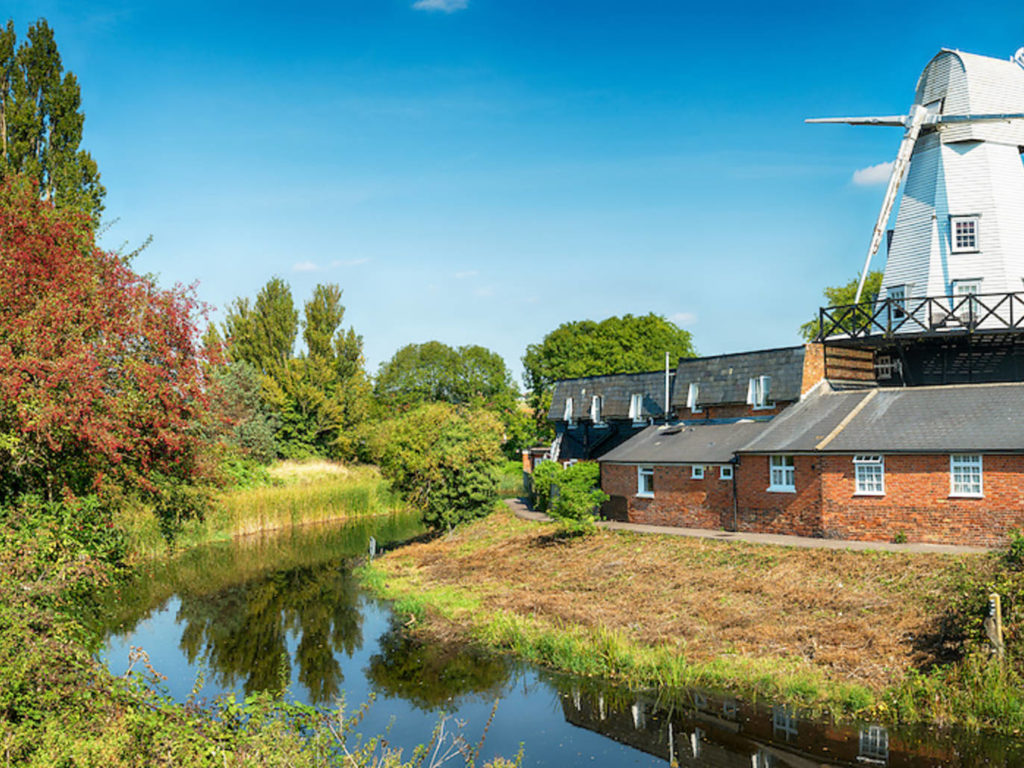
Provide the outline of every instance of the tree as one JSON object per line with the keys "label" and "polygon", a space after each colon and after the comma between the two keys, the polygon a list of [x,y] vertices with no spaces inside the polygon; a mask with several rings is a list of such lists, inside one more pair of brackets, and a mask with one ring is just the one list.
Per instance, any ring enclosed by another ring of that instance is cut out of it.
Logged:
{"label": "tree", "polygon": [[197,304],[192,291],[180,286],[162,291],[150,279],[133,273],[117,255],[103,252],[95,245],[93,229],[85,217],[39,200],[30,181],[18,178],[0,183],[0,365],[0,503],[23,493],[37,493],[48,498],[86,494],[115,484],[144,492],[156,501],[158,512],[178,514],[174,507],[188,497],[179,489],[199,474],[200,438],[195,427],[207,401],[202,383],[203,357],[196,343]]}
{"label": "tree", "polygon": [[275,375],[292,356],[299,325],[298,316],[288,284],[280,278],[274,277],[258,292],[254,306],[250,305],[249,298],[237,298],[228,309],[225,322],[225,334],[231,359],[249,363],[266,375]]}
{"label": "tree", "polygon": [[88,152],[79,149],[84,125],[79,85],[74,74],[64,72],[53,34],[46,21],[42,19],[29,27],[26,41],[17,47],[13,21],[9,21],[0,34],[0,179],[21,173],[37,184],[39,195],[59,208],[73,209],[88,215],[94,227],[99,223],[105,192],[96,163]]}
{"label": "tree", "polygon": [[459,409],[447,403],[432,403],[423,405],[381,425],[374,435],[371,451],[383,474],[403,497],[421,511],[425,522],[434,529],[443,530],[490,513],[497,499],[498,473],[501,457],[502,427],[495,415],[482,409]]}
{"label": "tree", "polygon": [[204,437],[211,442],[221,442],[245,456],[261,463],[270,463],[277,455],[275,436],[278,426],[277,420],[263,400],[261,376],[253,366],[244,362],[232,362],[211,367],[207,375],[209,406],[204,423]]}
{"label": "tree", "polygon": [[[823,290],[824,307],[853,306],[860,277],[856,277],[844,285],[827,287]],[[867,277],[858,308],[858,315],[862,309],[870,313],[880,291],[884,272],[878,271],[870,271]],[[800,326],[800,334],[805,341],[813,341],[819,334],[819,317],[817,316]],[[835,322],[826,324],[825,332],[830,333],[838,328]],[[850,320],[856,322],[856,316],[851,316]]]}
{"label": "tree", "polygon": [[524,367],[524,381],[529,391],[528,400],[539,429],[545,431],[549,429],[546,421],[554,382],[566,378],[622,373],[636,373],[657,370],[664,366],[666,351],[673,361],[695,355],[691,334],[657,314],[635,316],[627,314],[621,317],[611,317],[599,322],[589,320],[568,322],[546,335],[541,343],[529,345],[522,360]]}

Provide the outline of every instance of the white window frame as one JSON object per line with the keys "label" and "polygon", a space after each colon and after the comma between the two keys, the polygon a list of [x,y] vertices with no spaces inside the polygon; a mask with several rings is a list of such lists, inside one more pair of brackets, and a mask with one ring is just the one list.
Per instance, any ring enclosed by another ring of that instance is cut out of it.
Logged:
{"label": "white window frame", "polygon": [[[654,467],[649,465],[639,465],[637,468],[637,491],[636,496],[642,498],[654,498]],[[649,489],[647,483],[645,483],[645,479],[649,479]]]}
{"label": "white window frame", "polygon": [[699,383],[691,382],[688,387],[687,400],[687,408],[694,414],[704,412],[698,405],[699,391]]}
{"label": "white window frame", "polygon": [[[972,253],[980,251],[980,217],[977,213],[969,215],[950,215],[950,253]],[[963,230],[958,233],[958,229]]]}
{"label": "white window frame", "polygon": [[767,492],[778,492],[795,493],[795,459],[793,455],[770,455],[769,460],[769,478],[770,482]]}
{"label": "white window frame", "polygon": [[771,376],[766,375],[762,375],[757,377],[751,377],[748,382],[748,388],[747,403],[752,406],[754,410],[759,410],[774,408],[774,403],[770,401],[770,396]]}
{"label": "white window frame", "polygon": [[733,465],[730,464],[720,465],[720,471],[719,478],[722,480],[732,480],[734,472]]}
{"label": "white window frame", "polygon": [[854,455],[853,460],[855,473],[855,496],[885,496],[885,478],[884,455]]}
{"label": "white window frame", "polygon": [[630,401],[630,406],[629,415],[634,426],[636,426],[644,423],[643,414],[643,393],[632,393]]}
{"label": "white window frame", "polygon": [[890,307],[892,311],[892,315],[897,318],[901,318],[905,316],[906,312],[907,288],[906,284],[901,284],[888,287],[886,290],[887,298],[891,300]]}
{"label": "white window frame", "polygon": [[970,320],[972,315],[976,320],[980,311],[976,299],[971,299],[961,305],[960,299],[970,296],[975,296],[981,293],[982,280],[979,278],[955,279],[951,284],[951,293],[953,297],[953,305],[957,307],[957,315],[963,323]]}
{"label": "white window frame", "polygon": [[874,361],[874,369],[876,378],[883,379],[889,379],[893,378],[902,372],[902,368],[901,361],[895,359],[890,355],[878,355]]}
{"label": "white window frame", "polygon": [[691,465],[691,479],[699,480],[703,480],[705,477],[705,465]]}
{"label": "white window frame", "polygon": [[605,426],[602,413],[603,397],[599,395],[594,395],[591,399],[591,406],[590,413],[592,422],[594,427]]}
{"label": "white window frame", "polygon": [[[979,454],[950,454],[950,497],[982,498],[984,494],[983,481],[983,456]],[[977,481],[975,484],[972,475],[977,474]]]}

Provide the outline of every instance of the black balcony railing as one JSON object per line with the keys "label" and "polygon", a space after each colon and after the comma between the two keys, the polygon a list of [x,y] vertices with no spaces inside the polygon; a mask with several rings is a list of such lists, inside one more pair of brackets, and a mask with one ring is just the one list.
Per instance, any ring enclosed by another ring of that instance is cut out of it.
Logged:
{"label": "black balcony railing", "polygon": [[898,335],[932,335],[953,332],[1006,332],[1024,330],[1024,292],[938,296],[918,298],[890,298],[850,305],[820,308],[818,341],[880,337],[886,338]]}

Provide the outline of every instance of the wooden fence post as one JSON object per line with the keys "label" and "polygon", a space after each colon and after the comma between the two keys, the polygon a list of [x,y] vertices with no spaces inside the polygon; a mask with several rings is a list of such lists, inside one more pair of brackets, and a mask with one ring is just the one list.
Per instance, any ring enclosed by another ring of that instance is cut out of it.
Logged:
{"label": "wooden fence post", "polygon": [[992,593],[989,597],[989,615],[985,618],[983,625],[991,645],[993,654],[1002,659],[1005,653],[1005,647],[1003,637],[1002,617],[1001,606],[1001,600],[998,593]]}

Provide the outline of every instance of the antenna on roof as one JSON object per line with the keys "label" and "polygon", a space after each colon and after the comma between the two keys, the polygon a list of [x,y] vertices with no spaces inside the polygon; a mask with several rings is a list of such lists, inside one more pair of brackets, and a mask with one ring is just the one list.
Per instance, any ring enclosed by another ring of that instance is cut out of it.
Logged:
{"label": "antenna on roof", "polygon": [[1015,62],[1023,68],[1024,68],[1024,47],[1020,47],[1010,59]]}

